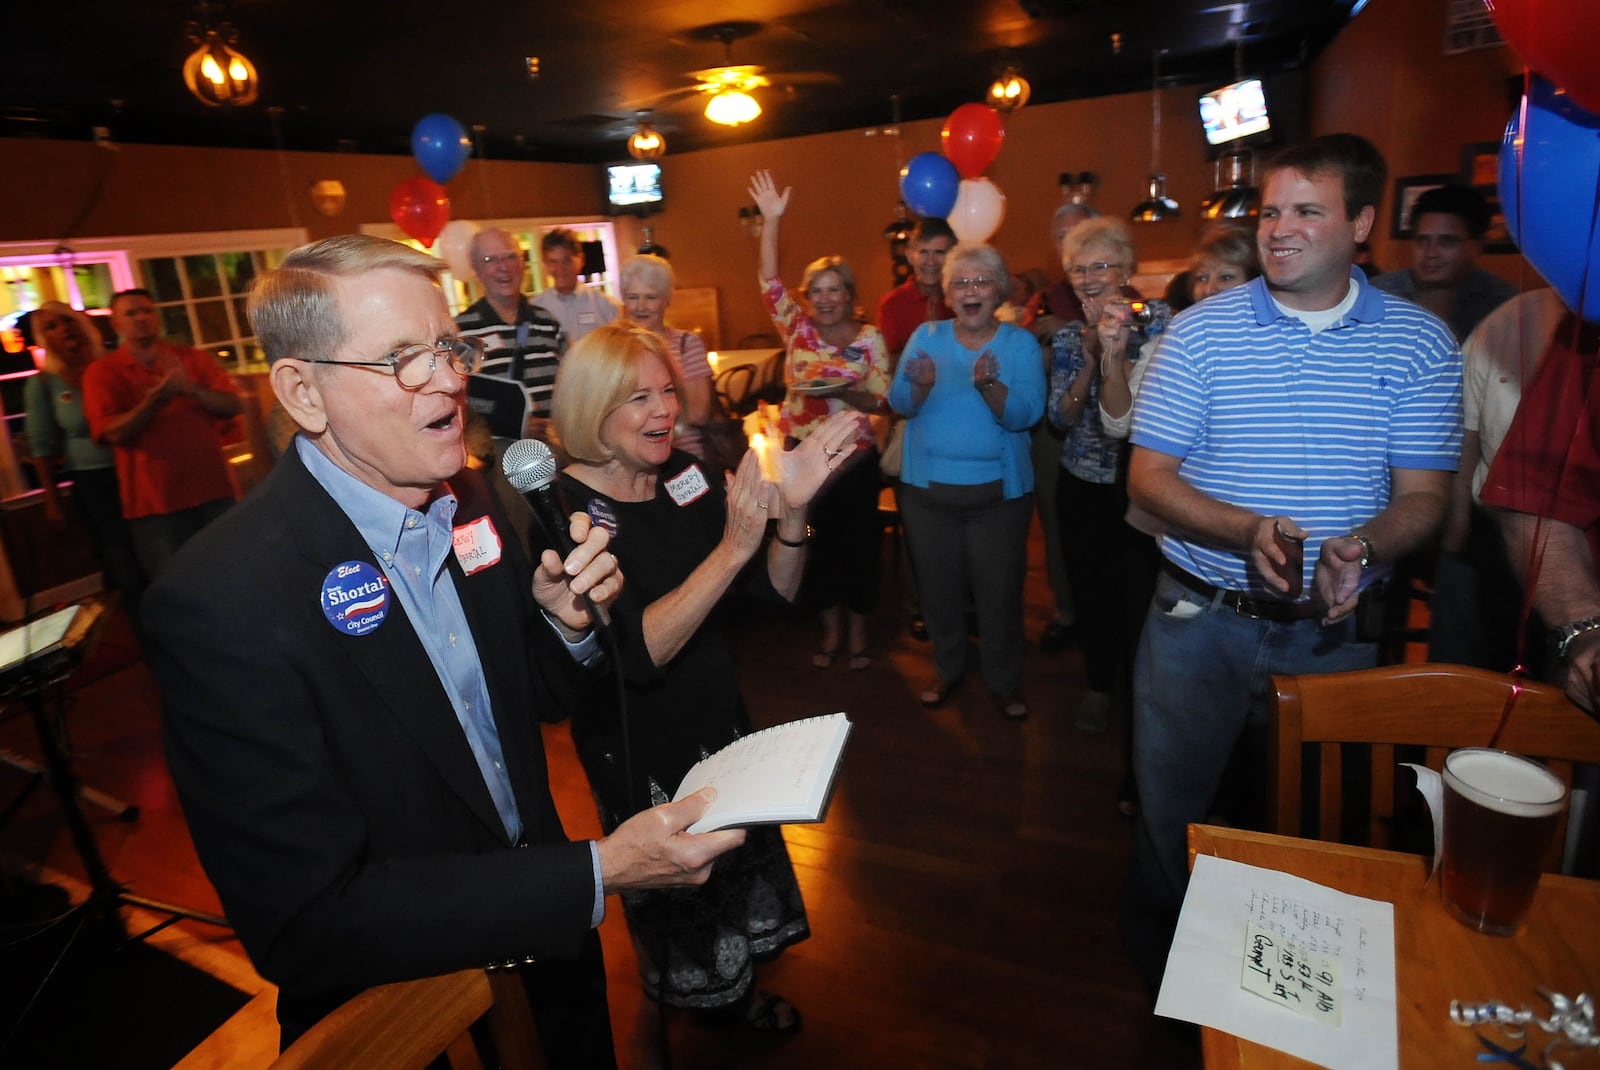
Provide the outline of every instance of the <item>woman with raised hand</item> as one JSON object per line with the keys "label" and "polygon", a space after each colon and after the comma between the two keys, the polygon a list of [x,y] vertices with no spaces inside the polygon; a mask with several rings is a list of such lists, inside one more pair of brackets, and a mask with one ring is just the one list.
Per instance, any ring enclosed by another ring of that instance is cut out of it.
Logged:
{"label": "woman with raised hand", "polygon": [[[855,279],[849,265],[837,256],[822,257],[809,263],[801,278],[802,302],[794,300],[779,275],[780,222],[788,207],[791,190],[778,191],[769,172],[759,171],[750,180],[749,194],[763,215],[759,272],[763,298],[786,347],[787,396],[782,412],[782,432],[788,445],[803,440],[832,416],[853,411],[881,419],[892,365],[880,332],[857,317]],[[872,426],[863,420],[855,454],[815,504],[812,561],[808,570],[804,601],[821,609],[821,640],[812,664],[826,670],[839,656],[842,642],[852,671],[872,666],[865,618],[877,607],[881,584],[878,453]]]}

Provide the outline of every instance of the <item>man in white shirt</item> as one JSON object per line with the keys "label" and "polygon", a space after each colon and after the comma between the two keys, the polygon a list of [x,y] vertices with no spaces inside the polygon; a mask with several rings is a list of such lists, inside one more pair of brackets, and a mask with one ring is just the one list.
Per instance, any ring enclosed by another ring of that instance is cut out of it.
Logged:
{"label": "man in white shirt", "polygon": [[536,295],[533,303],[557,318],[569,345],[575,343],[595,328],[613,322],[620,314],[617,305],[600,287],[578,284],[584,265],[583,247],[571,230],[558,228],[545,233],[540,244],[542,263],[551,285]]}

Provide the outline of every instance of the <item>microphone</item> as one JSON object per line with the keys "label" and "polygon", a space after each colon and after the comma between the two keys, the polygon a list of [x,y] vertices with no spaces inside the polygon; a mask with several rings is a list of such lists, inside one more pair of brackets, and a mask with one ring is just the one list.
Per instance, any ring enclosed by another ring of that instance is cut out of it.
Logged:
{"label": "microphone", "polygon": [[[576,548],[569,531],[569,522],[555,498],[554,483],[557,472],[557,462],[548,445],[536,439],[522,439],[509,444],[502,457],[501,468],[509,483],[522,497],[563,560]],[[610,628],[610,617],[605,607],[596,603],[586,594],[581,596],[596,623],[603,628]]]}

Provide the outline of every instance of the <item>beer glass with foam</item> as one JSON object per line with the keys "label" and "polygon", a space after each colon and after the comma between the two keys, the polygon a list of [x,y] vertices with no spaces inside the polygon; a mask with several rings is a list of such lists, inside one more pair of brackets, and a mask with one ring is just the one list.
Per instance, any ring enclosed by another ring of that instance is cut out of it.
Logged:
{"label": "beer glass with foam", "polygon": [[1444,819],[1442,859],[1444,904],[1456,918],[1475,930],[1496,935],[1511,935],[1523,922],[1531,906],[1545,857],[1566,800],[1566,786],[1539,763],[1502,751],[1470,748],[1453,751],[1444,762]]}

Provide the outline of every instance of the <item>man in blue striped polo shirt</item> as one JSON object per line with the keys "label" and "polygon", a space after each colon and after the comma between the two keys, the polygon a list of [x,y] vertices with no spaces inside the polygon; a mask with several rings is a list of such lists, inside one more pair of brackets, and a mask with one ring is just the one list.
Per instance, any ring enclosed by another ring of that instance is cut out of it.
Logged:
{"label": "man in blue striped polo shirt", "polygon": [[1336,133],[1282,150],[1268,162],[1257,239],[1265,276],[1195,305],[1171,322],[1145,378],[1133,411],[1130,500],[1163,522],[1163,570],[1145,625],[1135,671],[1135,770],[1142,801],[1123,927],[1130,950],[1147,980],[1158,983],[1187,881],[1186,824],[1205,819],[1238,739],[1257,740],[1246,775],[1258,787],[1264,771],[1260,750],[1271,675],[1351,670],[1376,664],[1376,637],[1360,625],[1390,565],[1431,539],[1442,521],[1462,439],[1460,354],[1449,328],[1429,312],[1376,290],[1353,265],[1358,244],[1369,237],[1387,172],[1377,148],[1359,136]]}

